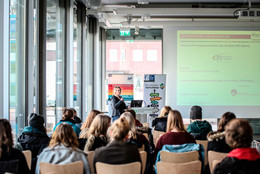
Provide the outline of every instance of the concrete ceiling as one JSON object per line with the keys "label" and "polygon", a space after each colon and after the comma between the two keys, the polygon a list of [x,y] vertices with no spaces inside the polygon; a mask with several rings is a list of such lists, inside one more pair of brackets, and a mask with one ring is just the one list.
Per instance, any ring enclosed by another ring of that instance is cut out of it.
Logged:
{"label": "concrete ceiling", "polygon": [[101,6],[96,7],[91,5],[88,10],[88,15],[93,15],[99,19],[100,25],[106,28],[115,28],[128,27],[133,28],[137,27],[142,28],[161,28],[168,25],[175,25],[177,21],[178,23],[182,22],[183,24],[197,21],[202,22],[215,22],[213,21],[232,22],[236,21],[239,22],[245,21],[252,22],[256,21],[259,26],[260,17],[256,18],[238,19],[236,15],[235,15],[237,11],[246,10],[260,10],[260,0],[145,0],[150,3],[146,4],[137,3],[140,1],[146,1],[144,0],[101,0]]}

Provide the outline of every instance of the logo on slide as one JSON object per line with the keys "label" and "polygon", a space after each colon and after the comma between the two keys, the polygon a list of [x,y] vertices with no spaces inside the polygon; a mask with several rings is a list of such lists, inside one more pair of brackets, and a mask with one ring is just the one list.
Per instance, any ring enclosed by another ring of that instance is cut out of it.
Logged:
{"label": "logo on slide", "polygon": [[164,83],[161,83],[160,86],[161,89],[164,89],[165,87]]}
{"label": "logo on slide", "polygon": [[215,61],[231,61],[232,60],[232,56],[228,56],[223,54],[217,54],[215,55],[211,58]]}
{"label": "logo on slide", "polygon": [[232,89],[230,92],[232,96],[236,96],[237,94],[237,90],[236,89]]}

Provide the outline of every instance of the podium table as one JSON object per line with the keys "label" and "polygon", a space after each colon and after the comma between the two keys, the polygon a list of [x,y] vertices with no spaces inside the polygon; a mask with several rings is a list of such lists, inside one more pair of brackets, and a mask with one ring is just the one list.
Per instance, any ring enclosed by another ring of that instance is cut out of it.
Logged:
{"label": "podium table", "polygon": [[131,109],[133,109],[136,113],[136,119],[137,119],[142,123],[148,123],[149,125],[150,128],[151,126],[150,119],[148,118],[149,116],[149,114],[153,114],[159,112],[159,109],[158,108],[148,107],[131,107]]}

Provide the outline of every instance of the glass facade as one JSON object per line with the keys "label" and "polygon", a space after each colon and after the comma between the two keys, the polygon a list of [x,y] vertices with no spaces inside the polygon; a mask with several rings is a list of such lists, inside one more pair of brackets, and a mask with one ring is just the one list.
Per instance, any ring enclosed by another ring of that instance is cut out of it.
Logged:
{"label": "glass facade", "polygon": [[48,133],[52,132],[55,125],[62,117],[62,109],[65,104],[65,42],[65,18],[66,20],[65,13],[65,1],[54,0],[47,0],[47,5],[46,28],[46,71],[46,93],[47,97],[46,110],[46,120],[47,124],[46,128]]}

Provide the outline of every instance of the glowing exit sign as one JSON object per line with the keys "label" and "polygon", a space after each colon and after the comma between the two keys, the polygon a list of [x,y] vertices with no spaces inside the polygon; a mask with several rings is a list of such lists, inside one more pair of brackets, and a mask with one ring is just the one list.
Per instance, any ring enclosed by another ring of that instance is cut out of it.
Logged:
{"label": "glowing exit sign", "polygon": [[120,36],[130,36],[130,30],[120,30]]}

